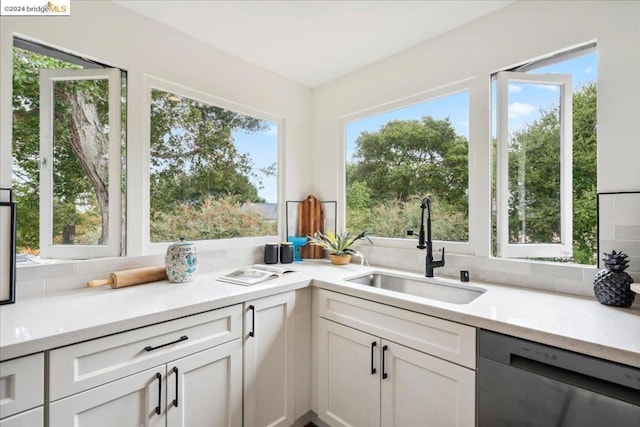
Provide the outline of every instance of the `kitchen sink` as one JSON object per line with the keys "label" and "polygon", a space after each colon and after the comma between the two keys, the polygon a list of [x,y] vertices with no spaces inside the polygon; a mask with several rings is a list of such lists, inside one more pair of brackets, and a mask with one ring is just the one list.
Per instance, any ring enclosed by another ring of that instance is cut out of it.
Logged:
{"label": "kitchen sink", "polygon": [[456,283],[452,281],[433,278],[421,278],[392,273],[382,272],[373,272],[345,279],[347,281],[353,283],[426,298],[456,304],[467,304],[474,300],[486,291],[482,288]]}

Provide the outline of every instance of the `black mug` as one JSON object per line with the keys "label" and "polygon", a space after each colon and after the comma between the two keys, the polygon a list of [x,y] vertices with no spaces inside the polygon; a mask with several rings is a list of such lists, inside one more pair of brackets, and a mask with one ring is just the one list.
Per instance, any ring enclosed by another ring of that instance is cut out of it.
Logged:
{"label": "black mug", "polygon": [[277,264],[278,262],[278,244],[276,243],[267,243],[264,247],[264,263],[267,264]]}
{"label": "black mug", "polygon": [[284,264],[292,263],[293,261],[293,244],[290,242],[282,242],[280,246],[280,262]]}

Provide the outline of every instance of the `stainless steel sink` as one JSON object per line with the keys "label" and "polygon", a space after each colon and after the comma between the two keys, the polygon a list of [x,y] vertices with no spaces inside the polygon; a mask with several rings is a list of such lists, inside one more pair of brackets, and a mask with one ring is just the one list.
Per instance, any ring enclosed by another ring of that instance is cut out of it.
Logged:
{"label": "stainless steel sink", "polygon": [[457,304],[467,304],[474,300],[486,291],[482,288],[456,283],[451,281],[434,278],[421,278],[385,272],[372,272],[366,274],[344,279],[349,282],[383,289],[445,302]]}

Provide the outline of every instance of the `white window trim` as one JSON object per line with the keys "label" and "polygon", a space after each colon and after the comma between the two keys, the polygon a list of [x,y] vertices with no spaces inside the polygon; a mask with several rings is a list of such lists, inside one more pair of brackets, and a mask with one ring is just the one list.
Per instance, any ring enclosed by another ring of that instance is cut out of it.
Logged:
{"label": "white window trim", "polygon": [[[121,70],[113,68],[73,70],[65,69],[40,69],[40,257],[45,258],[72,259],[87,259],[120,256],[121,240],[121,123]],[[52,135],[53,125],[53,108],[54,102],[53,87],[55,81],[86,80],[96,80],[107,79],[109,88],[109,109],[108,113],[109,123],[108,133],[109,149],[109,242],[104,245],[57,245],[53,243],[53,139]]]}
{"label": "white window trim", "polygon": [[[281,117],[238,103],[150,75],[144,75],[144,83],[143,116],[142,120],[143,130],[142,158],[137,158],[136,154],[130,153],[127,160],[128,164],[142,170],[142,182],[136,187],[138,191],[128,190],[129,206],[141,206],[141,221],[128,221],[127,238],[127,253],[131,255],[154,255],[165,254],[167,249],[173,242],[150,242],[150,133],[151,93],[153,89],[164,91],[205,103],[276,123],[278,129],[277,170],[278,217],[277,222],[277,236],[266,236],[203,240],[195,241],[199,250],[231,249],[245,247],[249,245],[260,246],[267,242],[278,242],[285,229],[283,212],[285,208],[284,194],[285,152],[284,148],[285,140],[284,132],[285,126],[285,120]],[[140,251],[135,249],[139,247]]]}
{"label": "white window trim", "polygon": [[[497,73],[497,160],[496,200],[497,204],[497,229],[498,257],[507,258],[532,258],[571,257],[573,241],[572,172],[572,81],[570,75],[552,74],[530,74],[518,72],[508,72],[504,71]],[[528,244],[524,243],[514,244],[509,243],[508,216],[508,146],[509,142],[508,125],[508,87],[511,82],[530,84],[558,85],[560,90],[560,154],[561,170],[560,175],[561,242],[557,244]]]}
{"label": "white window trim", "polygon": [[[337,136],[339,141],[337,159],[338,186],[337,193],[339,202],[337,217],[338,229],[346,229],[346,126],[350,122],[385,113],[393,110],[405,108],[415,104],[427,102],[466,91],[469,95],[469,112],[470,130],[472,118],[471,109],[473,92],[472,85],[472,79],[467,79],[449,84],[363,110],[339,117],[338,122]],[[471,198],[469,195],[468,234],[469,240],[465,242],[460,242],[437,240],[432,240],[439,248],[444,247],[446,252],[464,255],[474,255],[475,251],[472,220],[476,208],[471,203]],[[409,249],[416,247],[418,241],[412,239],[377,237],[372,235],[371,240],[375,246],[391,248]],[[470,196],[475,185],[471,178],[471,141],[469,137],[468,158],[468,192]],[[408,228],[417,228],[420,224],[407,224]],[[416,205],[416,210],[420,210],[420,206]]]}

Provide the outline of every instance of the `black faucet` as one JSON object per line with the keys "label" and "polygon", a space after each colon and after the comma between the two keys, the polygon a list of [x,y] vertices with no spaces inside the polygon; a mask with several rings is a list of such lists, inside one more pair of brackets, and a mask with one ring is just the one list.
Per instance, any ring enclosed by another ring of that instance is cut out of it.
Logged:
{"label": "black faucet", "polygon": [[[421,215],[421,223],[419,232],[418,249],[427,249],[426,258],[426,266],[425,273],[426,277],[433,277],[433,270],[436,268],[445,266],[445,250],[443,246],[442,251],[442,256],[440,260],[434,262],[433,255],[433,248],[431,228],[431,211],[430,200],[427,198],[423,198],[421,205],[422,212]],[[427,221],[426,244],[425,243],[425,237],[424,220],[425,208],[427,211]]]}

